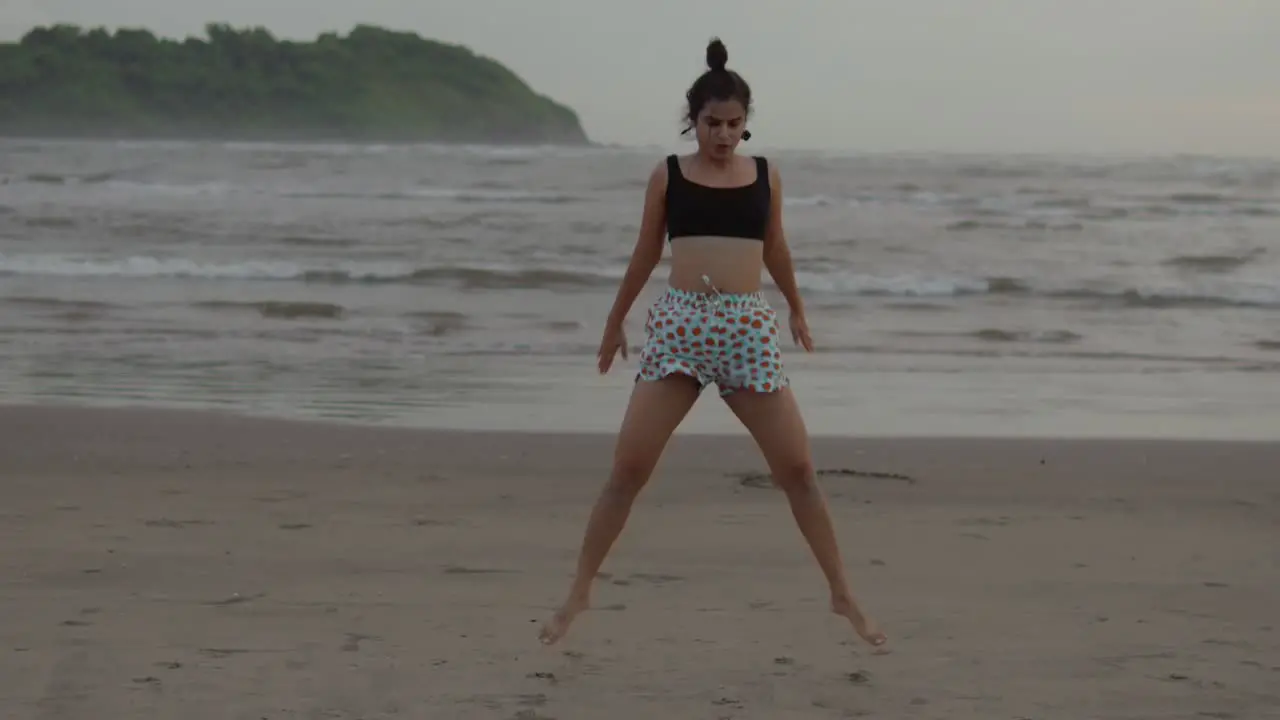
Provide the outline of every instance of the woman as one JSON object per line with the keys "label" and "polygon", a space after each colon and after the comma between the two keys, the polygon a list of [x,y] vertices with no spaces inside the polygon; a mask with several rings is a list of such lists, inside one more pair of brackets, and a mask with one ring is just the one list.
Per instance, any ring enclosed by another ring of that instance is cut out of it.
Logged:
{"label": "woman", "polygon": [[637,379],[617,440],[613,471],[590,516],[574,580],[565,603],[542,628],[541,640],[550,645],[565,635],[576,615],[588,608],[592,583],[670,437],[708,383],[715,383],[721,396],[758,445],[830,587],[832,611],[850,620],[855,632],[871,645],[882,646],[887,639],[859,607],[847,584],[829,514],[815,479],[805,425],[781,365],[776,315],[759,291],[762,266],[766,267],[790,306],[790,331],[795,342],[811,352],[813,348],[782,225],[782,189],[778,171],[763,158],[743,158],[735,153],[738,143],[749,138],[745,123],[751,109],[751,89],[738,73],[726,69],[727,48],[716,38],[707,47],[708,70],[687,90],[687,129],[695,132],[699,151],[690,157],[670,156],[653,170],[648,181],[638,242],[605,327],[598,355],[599,372],[608,372],[618,351],[626,358],[625,316],[662,256],[665,229],[671,249],[669,287],[650,309]]}

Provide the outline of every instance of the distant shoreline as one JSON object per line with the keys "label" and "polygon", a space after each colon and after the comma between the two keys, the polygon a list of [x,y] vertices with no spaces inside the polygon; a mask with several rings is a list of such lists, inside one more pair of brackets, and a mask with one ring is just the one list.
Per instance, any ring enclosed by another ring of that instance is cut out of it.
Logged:
{"label": "distant shoreline", "polygon": [[115,140],[212,138],[216,140],[342,142],[540,143],[572,146],[590,142],[575,111],[531,87],[512,68],[460,45],[425,38],[415,33],[362,24],[343,35],[330,31],[307,41],[280,40],[264,27],[235,28],[224,23],[207,23],[204,37],[166,38],[142,28],[89,28],[65,23],[34,27],[15,43],[0,43],[0,65],[15,68],[0,101],[0,137],[90,138]]}

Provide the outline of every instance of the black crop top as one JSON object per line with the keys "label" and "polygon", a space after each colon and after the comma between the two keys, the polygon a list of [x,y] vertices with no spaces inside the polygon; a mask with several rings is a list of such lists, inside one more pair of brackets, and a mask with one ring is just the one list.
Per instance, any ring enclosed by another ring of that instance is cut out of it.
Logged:
{"label": "black crop top", "polygon": [[720,236],[759,240],[763,241],[767,232],[771,206],[771,193],[767,163],[764,157],[755,157],[757,176],[755,182],[744,186],[720,188],[703,185],[689,181],[682,175],[677,156],[673,154],[667,157],[668,179],[666,194],[666,219],[669,240],[684,236]]}

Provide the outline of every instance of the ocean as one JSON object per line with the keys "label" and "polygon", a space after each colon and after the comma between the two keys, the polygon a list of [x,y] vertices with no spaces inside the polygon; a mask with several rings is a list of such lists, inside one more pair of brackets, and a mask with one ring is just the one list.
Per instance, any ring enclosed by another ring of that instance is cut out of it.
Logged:
{"label": "ocean", "polygon": [[[634,376],[636,353],[602,377],[593,368],[602,324],[634,244],[646,174],[667,152],[691,150],[689,142],[656,148],[540,148],[0,140],[0,396],[3,402],[213,408],[252,414],[442,428],[615,431]],[[1179,157],[1089,157],[802,153],[768,153],[784,173],[787,230],[818,350],[808,355],[789,344],[785,362],[813,433],[872,435],[1013,435],[1280,438],[1280,161]],[[737,432],[731,413],[709,392],[683,427],[692,432]],[[629,343],[641,344],[645,307],[664,287],[665,261],[629,315]],[[785,319],[786,305],[770,285],[766,290]]]}

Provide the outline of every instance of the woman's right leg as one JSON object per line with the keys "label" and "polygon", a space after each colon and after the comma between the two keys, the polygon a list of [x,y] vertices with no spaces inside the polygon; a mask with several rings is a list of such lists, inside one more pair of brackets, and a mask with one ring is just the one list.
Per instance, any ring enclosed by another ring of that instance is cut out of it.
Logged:
{"label": "woman's right leg", "polygon": [[576,615],[589,607],[592,584],[606,556],[623,529],[634,501],[649,479],[671,435],[699,397],[699,385],[692,378],[681,375],[669,375],[663,379],[636,383],[617,438],[611,476],[597,499],[588,522],[579,557],[575,576],[564,604],[543,627],[540,636],[543,643],[552,644],[565,635]]}

